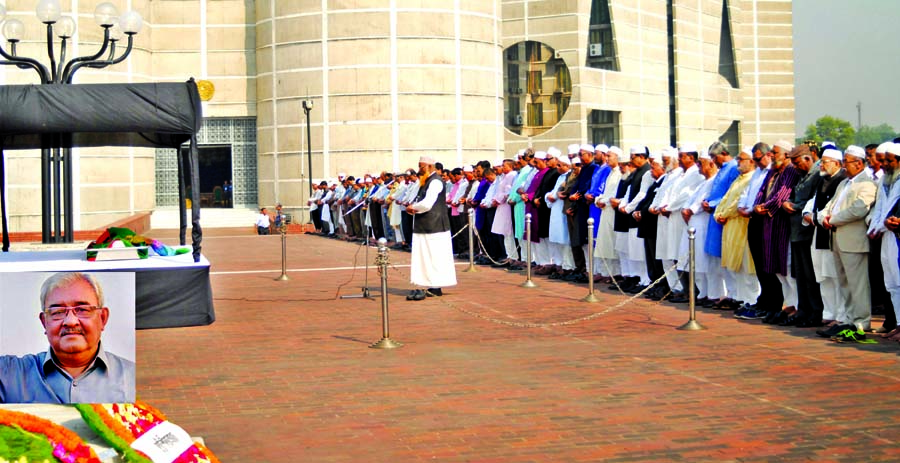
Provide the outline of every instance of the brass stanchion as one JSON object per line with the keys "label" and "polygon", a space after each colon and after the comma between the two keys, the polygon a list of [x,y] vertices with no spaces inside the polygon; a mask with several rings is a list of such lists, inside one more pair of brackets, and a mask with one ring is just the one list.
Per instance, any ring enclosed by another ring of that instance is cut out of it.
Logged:
{"label": "brass stanchion", "polygon": [[531,220],[532,216],[530,213],[525,215],[525,225],[526,247],[526,281],[520,287],[533,288],[538,286],[532,281],[532,272],[531,268],[532,258],[531,225]]}
{"label": "brass stanchion", "polygon": [[600,300],[594,295],[594,269],[593,263],[594,235],[593,231],[595,222],[593,218],[588,218],[587,222],[588,244],[588,249],[589,249],[587,266],[588,278],[588,286],[589,292],[581,301],[593,303]]}
{"label": "brass stanchion", "polygon": [[289,278],[286,272],[286,226],[282,226],[281,229],[282,258],[282,274],[274,281],[288,281]]}
{"label": "brass stanchion", "polygon": [[474,219],[475,209],[469,209],[467,214],[468,220],[468,224],[467,228],[468,233],[469,253],[468,251],[469,262],[469,266],[462,272],[478,272],[474,264],[474,254],[475,250],[474,243]]}
{"label": "brass stanchion", "polygon": [[369,346],[370,348],[381,349],[391,349],[401,347],[402,343],[390,339],[389,332],[388,297],[387,278],[388,262],[388,254],[387,241],[384,237],[377,240],[378,246],[378,254],[376,258],[376,262],[381,276],[381,291],[383,326],[383,337],[377,342]]}
{"label": "brass stanchion", "polygon": [[684,289],[689,292],[689,321],[677,329],[682,330],[695,331],[707,329],[696,321],[695,300],[696,296],[694,291],[695,285],[695,236],[696,230],[693,226],[688,229],[689,247],[689,288]]}

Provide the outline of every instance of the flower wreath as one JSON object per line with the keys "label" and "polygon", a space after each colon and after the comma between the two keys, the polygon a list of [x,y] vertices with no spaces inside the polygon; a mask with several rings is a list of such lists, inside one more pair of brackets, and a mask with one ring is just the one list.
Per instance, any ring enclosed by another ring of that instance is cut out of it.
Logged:
{"label": "flower wreath", "polygon": [[[132,448],[131,444],[148,431],[167,420],[161,412],[148,404],[138,401],[134,403],[94,404],[76,404],[75,406],[89,427],[112,447],[119,452],[123,460],[128,463],[150,463],[149,459],[143,453]],[[176,458],[173,463],[220,463],[210,450],[200,443],[195,442]]]}
{"label": "flower wreath", "polygon": [[0,409],[0,463],[58,462],[67,463],[100,463],[99,459],[95,453],[77,434],[62,426],[47,420],[22,412]]}

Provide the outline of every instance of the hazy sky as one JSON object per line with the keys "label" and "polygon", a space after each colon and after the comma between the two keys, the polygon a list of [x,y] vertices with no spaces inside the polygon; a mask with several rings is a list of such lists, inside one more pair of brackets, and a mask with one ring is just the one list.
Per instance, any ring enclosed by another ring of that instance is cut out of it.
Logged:
{"label": "hazy sky", "polygon": [[853,126],[857,126],[857,101],[862,103],[862,124],[871,126],[887,123],[900,132],[900,21],[900,0],[794,0],[793,5],[796,117],[796,129],[798,136],[804,133],[806,127],[820,117],[827,114],[850,121]]}

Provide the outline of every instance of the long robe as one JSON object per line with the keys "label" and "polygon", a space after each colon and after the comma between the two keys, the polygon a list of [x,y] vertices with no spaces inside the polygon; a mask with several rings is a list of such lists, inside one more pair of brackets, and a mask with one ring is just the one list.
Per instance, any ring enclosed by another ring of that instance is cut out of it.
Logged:
{"label": "long robe", "polygon": [[[688,206],[690,199],[706,180],[699,171],[699,166],[695,165],[685,171],[681,177],[675,180],[664,205],[671,213],[667,226],[667,230],[664,237],[657,237],[657,241],[666,240],[666,254],[657,256],[661,259],[678,260],[684,261],[687,256],[680,252],[682,238],[687,235],[687,225],[681,216],[682,209]],[[705,224],[703,238],[705,238],[708,232]],[[695,241],[695,245],[699,243],[704,241]],[[700,239],[695,236],[695,240]]]}
{"label": "long robe", "polygon": [[519,172],[509,194],[509,200],[513,201],[514,234],[516,239],[523,239],[524,233],[524,219],[526,206],[518,191],[519,188],[523,188],[531,176],[535,169],[530,166],[524,166]]}
{"label": "long robe", "polygon": [[[560,244],[569,245],[569,236],[566,217],[564,210],[566,202],[558,197],[560,191],[564,186],[571,172],[568,172],[559,176],[554,186],[553,190],[545,195],[551,211],[549,227],[549,238],[550,242]],[[552,196],[555,200],[551,202],[548,198]]]}
{"label": "long robe", "polygon": [[606,179],[602,195],[599,197],[604,204],[597,230],[597,239],[595,243],[595,257],[607,259],[618,259],[618,255],[615,251],[615,232],[613,228],[615,216],[615,210],[609,202],[610,198],[615,198],[622,175],[620,168],[613,168],[610,172]]}
{"label": "long robe", "polygon": [[[713,219],[720,218],[728,219],[722,229],[722,243],[718,244],[722,250],[721,263],[723,267],[735,273],[742,272],[749,274],[755,274],[755,267],[750,251],[748,239],[748,232],[749,218],[741,216],[738,212],[738,205],[742,193],[748,188],[753,171],[737,176],[713,213]],[[707,234],[707,241],[709,236],[709,228]]]}
{"label": "long robe", "polygon": [[[413,233],[410,275],[411,283],[429,288],[453,286],[457,284],[452,250],[451,235],[449,230],[443,232],[433,233]],[[444,186],[442,182],[436,180],[430,182],[418,201],[410,205],[420,214],[430,210],[435,204],[437,200],[444,192]]]}
{"label": "long robe", "polygon": [[764,215],[763,228],[764,259],[761,266],[762,272],[789,276],[787,265],[790,241],[790,215],[781,208],[783,202],[789,200],[794,186],[800,181],[800,172],[791,165],[787,165],[780,174],[773,168],[769,171],[757,196],[755,204],[765,206],[768,212]]}
{"label": "long robe", "polygon": [[502,176],[496,192],[495,199],[500,204],[498,204],[491,231],[496,234],[507,236],[512,235],[514,231],[512,213],[513,215],[512,207],[507,201],[509,196],[512,191],[512,187],[517,177],[516,172],[512,171]]}
{"label": "long robe", "polygon": [[539,207],[534,204],[534,200],[540,187],[541,181],[545,175],[550,169],[545,167],[545,168],[538,171],[532,179],[528,189],[526,190],[527,200],[525,207],[525,213],[531,215],[531,242],[539,242],[539,215],[538,213]]}
{"label": "long robe", "polygon": [[[709,204],[712,211],[714,211],[728,190],[730,186],[740,174],[737,168],[737,162],[732,160],[722,166],[713,179],[713,183],[709,194],[706,199]],[[722,240],[723,226],[716,221],[714,215],[710,215],[704,247],[704,251],[711,256],[718,257],[722,257]]]}
{"label": "long robe", "polygon": [[[593,197],[595,199],[605,193],[606,180],[609,176],[612,170],[608,164],[604,164],[594,171],[589,192]],[[595,246],[600,227],[600,219],[602,211],[593,201],[589,205],[589,217],[594,219],[594,230]]]}

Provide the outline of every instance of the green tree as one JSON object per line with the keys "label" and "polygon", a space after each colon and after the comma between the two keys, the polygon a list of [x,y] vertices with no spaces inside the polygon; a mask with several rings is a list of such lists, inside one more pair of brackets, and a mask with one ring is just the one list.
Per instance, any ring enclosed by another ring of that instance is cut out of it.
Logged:
{"label": "green tree", "polygon": [[891,140],[899,135],[894,130],[890,125],[884,123],[874,127],[865,125],[861,126],[855,137],[855,144],[863,147],[869,144],[879,144],[883,142]]}
{"label": "green tree", "polygon": [[841,148],[845,148],[854,142],[855,132],[850,122],[827,115],[817,119],[815,123],[808,126],[805,133],[806,140],[814,140],[820,145],[826,140],[835,142]]}

